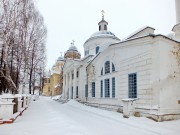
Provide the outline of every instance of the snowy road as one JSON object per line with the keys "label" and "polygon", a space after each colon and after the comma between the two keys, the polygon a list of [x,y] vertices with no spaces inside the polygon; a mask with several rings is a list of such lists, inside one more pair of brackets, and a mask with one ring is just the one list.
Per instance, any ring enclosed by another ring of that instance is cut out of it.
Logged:
{"label": "snowy road", "polygon": [[87,107],[78,103],[74,101],[71,101],[65,104],[61,104],[47,97],[41,97],[39,101],[32,102],[31,106],[24,112],[23,116],[18,117],[14,124],[10,124],[0,125],[0,135],[132,135],[130,134],[137,135],[179,135],[180,131],[179,126],[180,128],[180,120],[175,121],[171,121],[158,123],[148,119],[144,118],[138,118],[132,117],[129,119],[122,118],[122,114],[114,112],[102,110],[90,107]]}

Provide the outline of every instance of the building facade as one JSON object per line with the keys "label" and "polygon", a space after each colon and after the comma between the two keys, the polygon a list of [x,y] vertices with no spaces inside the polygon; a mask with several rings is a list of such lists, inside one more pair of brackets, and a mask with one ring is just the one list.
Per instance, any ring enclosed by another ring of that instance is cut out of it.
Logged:
{"label": "building facade", "polygon": [[177,23],[172,30],[174,33],[168,36],[159,34],[158,35],[154,34],[155,29],[147,26],[140,29],[126,38],[121,40],[108,30],[108,22],[104,20],[104,16],[102,16],[102,20],[98,23],[99,31],[95,33],[88,39],[84,42],[84,48],[85,56],[82,58],[74,58],[66,59],[63,69],[63,97],[67,99],[77,99],[90,105],[94,106],[123,112],[123,101],[127,99],[133,99],[134,103],[134,113],[138,113],[142,116],[150,117],[158,121],[168,120],[180,118],[180,64],[180,57],[179,53],[180,45],[180,30],[179,11],[180,6],[178,6],[180,1],[176,0],[176,5]]}
{"label": "building facade", "polygon": [[62,68],[64,64],[64,57],[60,56],[57,60],[55,64],[53,66],[51,71],[44,76],[43,94],[43,95],[47,96],[51,96],[60,95],[62,92],[62,75],[63,73]]}

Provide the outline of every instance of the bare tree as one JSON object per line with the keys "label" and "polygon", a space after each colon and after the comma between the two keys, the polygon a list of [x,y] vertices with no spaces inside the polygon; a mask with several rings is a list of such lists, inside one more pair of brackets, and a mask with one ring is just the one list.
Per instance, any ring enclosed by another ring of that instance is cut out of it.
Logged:
{"label": "bare tree", "polygon": [[[31,89],[33,77],[33,75],[36,76],[36,72],[39,67],[40,63],[45,61],[45,46],[47,30],[44,24],[43,18],[38,11],[34,4],[34,0],[2,0],[0,3],[0,21],[1,19],[0,26],[0,83],[0,95],[2,91],[7,92],[18,93],[19,87],[20,84],[25,86],[29,79],[29,93],[31,93]],[[25,87],[23,87],[22,91],[25,92]],[[43,73],[44,68],[41,67]],[[1,43],[2,40],[2,45]]]}

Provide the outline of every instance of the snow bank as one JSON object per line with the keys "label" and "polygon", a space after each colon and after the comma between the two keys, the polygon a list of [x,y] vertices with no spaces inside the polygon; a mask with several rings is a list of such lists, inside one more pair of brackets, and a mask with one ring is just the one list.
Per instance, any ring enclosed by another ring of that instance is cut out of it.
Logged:
{"label": "snow bank", "polygon": [[53,100],[57,100],[61,98],[62,96],[63,95],[59,95],[52,97]]}

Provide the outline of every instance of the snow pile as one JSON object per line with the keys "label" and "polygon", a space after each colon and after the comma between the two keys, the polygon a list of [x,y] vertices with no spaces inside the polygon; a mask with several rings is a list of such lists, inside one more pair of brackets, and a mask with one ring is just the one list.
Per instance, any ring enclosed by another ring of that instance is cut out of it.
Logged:
{"label": "snow pile", "polygon": [[63,96],[61,95],[57,95],[51,98],[54,100],[57,100],[61,98]]}

